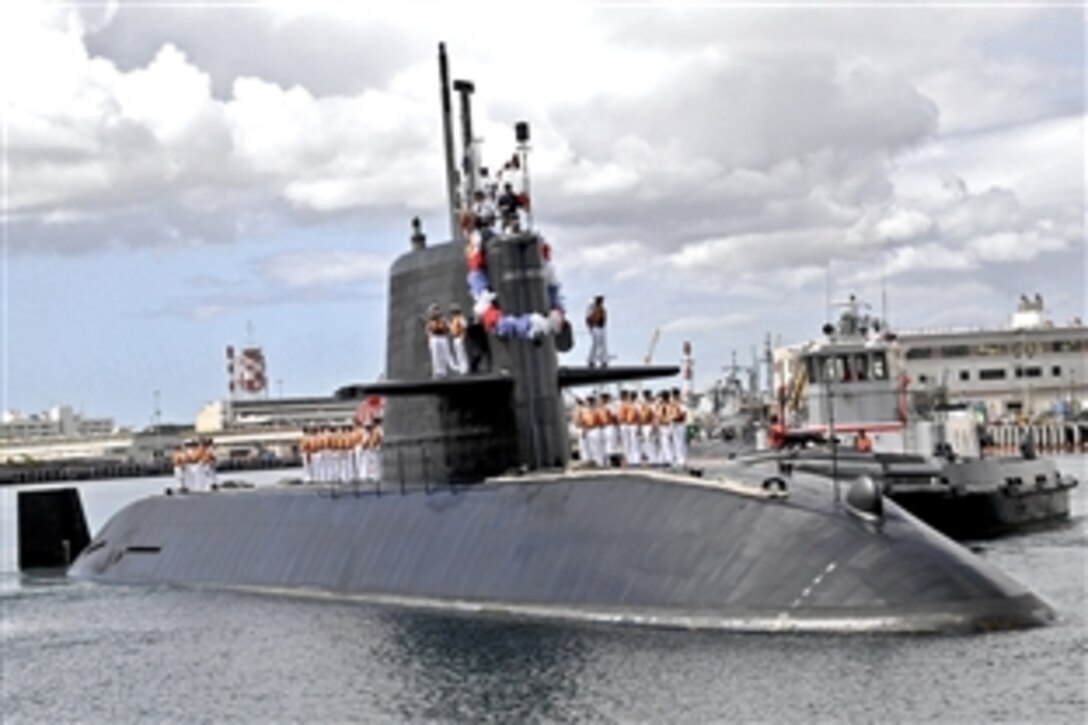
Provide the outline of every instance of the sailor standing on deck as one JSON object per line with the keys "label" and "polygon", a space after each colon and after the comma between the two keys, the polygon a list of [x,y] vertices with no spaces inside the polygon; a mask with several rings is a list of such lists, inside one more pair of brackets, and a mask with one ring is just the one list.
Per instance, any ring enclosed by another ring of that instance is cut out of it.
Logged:
{"label": "sailor standing on deck", "polygon": [[620,432],[624,458],[627,466],[638,466],[641,462],[641,457],[638,447],[638,431],[637,414],[633,391],[622,390],[620,394],[619,415]]}
{"label": "sailor standing on deck", "polygon": [[177,446],[174,451],[172,456],[174,476],[177,480],[180,491],[184,492],[188,490],[186,479],[186,471],[187,461],[185,451],[181,446]]}
{"label": "sailor standing on deck", "polygon": [[582,421],[588,452],[587,460],[599,466],[603,465],[604,454],[603,435],[603,430],[598,421],[598,402],[596,396],[591,395],[587,397]]}
{"label": "sailor standing on deck", "polygon": [[426,325],[432,368],[432,377],[437,378],[443,378],[448,376],[452,369],[451,353],[449,341],[449,328],[443,317],[441,309],[437,303],[432,303],[427,310],[428,319]]}
{"label": "sailor standing on deck", "polygon": [[303,428],[303,435],[299,444],[299,449],[301,456],[304,470],[303,479],[304,483],[314,483],[313,452],[313,432],[311,427],[307,426]]}
{"label": "sailor standing on deck", "polygon": [[200,459],[200,453],[197,440],[194,439],[186,441],[185,457],[186,463],[185,469],[186,487],[190,490],[197,491],[200,487],[199,467]]}
{"label": "sailor standing on deck", "polygon": [[670,402],[671,410],[670,416],[672,429],[673,458],[674,467],[685,468],[687,464],[687,421],[688,413],[683,403],[680,388],[673,388]]}
{"label": "sailor standing on deck", "polygon": [[605,454],[604,464],[610,466],[618,463],[622,453],[622,449],[618,414],[609,393],[602,393],[601,397],[602,401],[600,408],[604,428]]}
{"label": "sailor standing on deck", "polygon": [[589,453],[587,448],[586,431],[583,420],[586,407],[585,402],[581,399],[576,397],[575,402],[571,414],[571,424],[575,438],[577,455],[578,459],[583,463],[589,460]]}
{"label": "sailor standing on deck", "polygon": [[370,456],[369,468],[371,481],[381,481],[381,453],[384,440],[384,432],[382,424],[382,418],[376,415],[370,437],[370,446],[369,450]]}
{"label": "sailor standing on deck", "polygon": [[363,458],[364,445],[367,441],[367,434],[362,431],[362,423],[356,420],[355,427],[351,432],[351,480],[356,481],[362,481],[367,479],[366,471],[364,471]]}
{"label": "sailor standing on deck", "polygon": [[643,399],[637,406],[640,439],[643,457],[647,466],[652,466],[658,464],[658,455],[654,427],[654,413],[651,390],[644,390]]}
{"label": "sailor standing on deck", "polygon": [[458,304],[454,303],[449,306],[449,312],[450,316],[448,329],[451,343],[451,361],[452,369],[463,376],[469,371],[469,363],[465,343],[465,335],[467,327],[467,321]]}
{"label": "sailor standing on deck", "polygon": [[586,324],[591,336],[591,346],[587,363],[588,367],[607,367],[608,357],[606,342],[605,328],[607,321],[607,312],[604,305],[604,299],[603,295],[597,295],[586,310]]}
{"label": "sailor standing on deck", "polygon": [[671,423],[669,417],[669,394],[666,389],[659,393],[658,400],[654,407],[654,422],[657,433],[659,464],[668,467],[672,466],[674,462],[674,455],[671,431]]}

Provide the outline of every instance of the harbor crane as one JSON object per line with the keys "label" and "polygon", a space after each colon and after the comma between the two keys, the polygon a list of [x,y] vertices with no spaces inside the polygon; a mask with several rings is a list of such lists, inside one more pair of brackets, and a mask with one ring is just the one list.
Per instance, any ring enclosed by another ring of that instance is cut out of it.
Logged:
{"label": "harbor crane", "polygon": [[651,336],[646,353],[643,359],[644,365],[651,365],[655,350],[660,337],[661,327],[655,327]]}

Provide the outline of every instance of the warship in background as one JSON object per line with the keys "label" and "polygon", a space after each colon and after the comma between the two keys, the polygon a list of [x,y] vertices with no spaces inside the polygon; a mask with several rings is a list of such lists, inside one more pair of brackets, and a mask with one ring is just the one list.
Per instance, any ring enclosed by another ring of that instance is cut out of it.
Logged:
{"label": "warship in background", "polygon": [[[422,321],[434,300],[470,305],[461,240],[429,246],[416,234],[412,250],[395,260],[390,273],[386,381],[359,386],[361,392],[386,396],[386,429],[381,481],[373,488],[338,497],[320,486],[271,487],[183,496],[153,496],[122,509],[101,529],[69,570],[72,577],[106,583],[166,584],[326,596],[450,611],[759,631],[976,631],[1041,625],[1052,620],[1054,611],[1029,590],[884,498],[873,482],[862,477],[847,486],[800,472],[783,472],[776,462],[743,467],[716,461],[700,473],[629,469],[570,470],[561,392],[564,388],[677,374],[672,367],[560,367],[556,349],[563,337],[475,334],[474,367],[467,375],[433,379]],[[529,316],[549,310],[541,237],[530,231],[497,238],[486,246],[488,273],[505,315]],[[453,164],[445,52],[439,46],[449,169]],[[471,143],[468,83],[460,82],[465,138]],[[520,124],[519,140],[528,141],[528,126]]]}
{"label": "warship in background", "polygon": [[852,296],[836,325],[826,325],[823,338],[796,347],[786,366],[780,357],[779,368],[788,371],[787,381],[781,388],[780,413],[788,425],[782,443],[788,452],[780,457],[795,468],[833,477],[871,476],[882,483],[885,494],[944,533],[959,539],[985,538],[1061,522],[1069,517],[1069,492],[1079,482],[1060,473],[1053,461],[1039,458],[1029,436],[1018,455],[984,456],[981,443],[986,434],[974,411],[963,405],[950,404],[930,387],[914,391],[904,363],[904,349],[879,320],[861,312],[862,305]]}

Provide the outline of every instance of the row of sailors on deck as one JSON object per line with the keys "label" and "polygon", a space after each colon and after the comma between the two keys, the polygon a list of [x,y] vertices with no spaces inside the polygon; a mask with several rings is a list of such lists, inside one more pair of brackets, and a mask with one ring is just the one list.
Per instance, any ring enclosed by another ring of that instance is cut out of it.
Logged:
{"label": "row of sailors on deck", "polygon": [[470,369],[465,344],[465,335],[467,328],[467,321],[458,304],[450,304],[448,316],[444,315],[439,304],[431,304],[427,312],[426,328],[431,359],[432,374],[434,378],[443,378],[455,374],[465,375]]}
{"label": "row of sailors on deck", "polygon": [[381,477],[381,451],[384,435],[380,417],[362,425],[337,427],[305,428],[300,445],[303,461],[305,483],[344,483],[364,481],[378,481]]}
{"label": "row of sailors on deck", "polygon": [[576,431],[579,456],[582,461],[591,462],[600,467],[619,465],[634,466],[662,466],[684,468],[687,464],[687,431],[688,413],[682,402],[679,389],[661,391],[656,397],[651,391],[643,391],[641,401],[637,391],[622,390],[616,403],[608,393],[577,400],[572,416],[572,422]]}
{"label": "row of sailors on deck", "polygon": [[209,438],[186,440],[183,446],[176,447],[172,457],[174,474],[181,492],[209,490],[215,486],[215,455],[213,449],[213,441]]}

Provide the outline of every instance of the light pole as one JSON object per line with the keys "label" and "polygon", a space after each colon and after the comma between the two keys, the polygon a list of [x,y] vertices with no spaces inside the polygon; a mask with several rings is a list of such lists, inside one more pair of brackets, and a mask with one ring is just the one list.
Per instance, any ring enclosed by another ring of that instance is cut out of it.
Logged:
{"label": "light pole", "polygon": [[153,460],[158,460],[161,456],[161,442],[160,438],[161,424],[161,392],[158,388],[153,391],[153,431],[154,431],[152,456]]}

